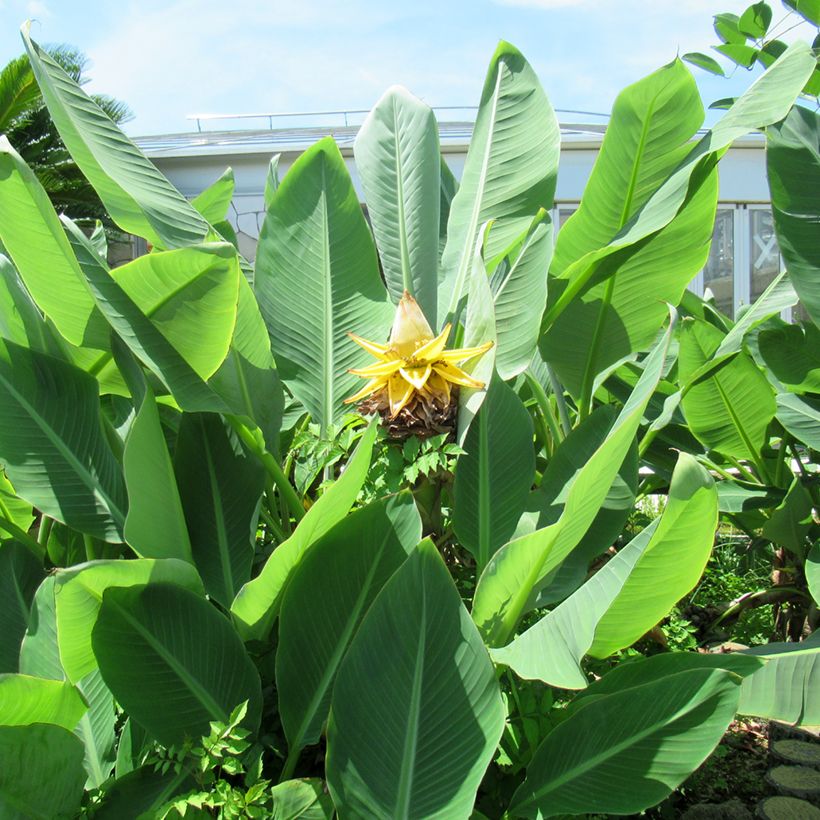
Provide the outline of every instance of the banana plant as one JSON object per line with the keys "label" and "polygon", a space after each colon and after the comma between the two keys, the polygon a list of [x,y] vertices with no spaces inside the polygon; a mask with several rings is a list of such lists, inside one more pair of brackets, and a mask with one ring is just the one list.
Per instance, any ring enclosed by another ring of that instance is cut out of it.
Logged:
{"label": "banana plant", "polygon": [[[224,218],[233,190],[229,171],[189,203],[23,29],[23,38],[46,103],[66,146],[119,226],[151,242],[152,252],[112,271],[84,231],[55,213],[34,175],[8,143],[0,144],[0,588],[0,813],[14,817],[225,816],[421,818],[526,817],[637,812],[660,803],[710,755],[736,713],[816,723],[818,640],[764,645],[731,655],[670,651],[620,663],[698,582],[711,553],[721,514],[801,557],[807,595],[817,595],[816,488],[809,465],[818,437],[816,328],[784,328],[774,315],[800,294],[805,227],[790,221],[787,197],[808,157],[796,145],[793,103],[816,65],[808,46],[793,44],[712,130],[693,142],[703,114],[691,75],[677,60],[621,93],[580,210],[554,240],[549,216],[558,169],[559,129],[546,95],[522,53],[502,42],[490,61],[464,175],[458,186],[443,162],[432,111],[406,90],[392,87],[377,104],[356,139],[355,154],[373,224],[370,231],[338,148],[328,137],[305,151],[280,182],[274,160],[266,186],[267,213],[253,269],[238,253]],[[783,236],[794,236],[795,290],[783,277],[735,324],[684,289],[706,256],[716,201],[716,165],[734,138],[769,125],[780,181]],[[660,513],[627,540],[621,536],[637,497],[663,496]]]}

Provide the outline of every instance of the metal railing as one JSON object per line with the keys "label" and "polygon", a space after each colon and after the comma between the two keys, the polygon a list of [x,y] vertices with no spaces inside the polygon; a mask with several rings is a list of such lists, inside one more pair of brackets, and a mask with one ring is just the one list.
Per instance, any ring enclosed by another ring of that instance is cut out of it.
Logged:
{"label": "metal railing", "polygon": [[[344,126],[350,126],[350,118],[354,116],[358,117],[369,114],[369,109],[345,109],[340,110],[305,111],[293,112],[269,112],[234,114],[207,114],[203,113],[186,115],[186,119],[196,121],[198,132],[203,132],[203,123],[224,120],[236,120],[259,119],[268,120],[268,130],[274,130],[274,120],[280,120],[288,118],[297,118],[342,117]],[[466,111],[477,112],[478,106],[453,105],[455,106],[432,106],[433,112]],[[556,109],[556,114],[573,114],[607,119],[609,115],[596,112],[566,109]]]}

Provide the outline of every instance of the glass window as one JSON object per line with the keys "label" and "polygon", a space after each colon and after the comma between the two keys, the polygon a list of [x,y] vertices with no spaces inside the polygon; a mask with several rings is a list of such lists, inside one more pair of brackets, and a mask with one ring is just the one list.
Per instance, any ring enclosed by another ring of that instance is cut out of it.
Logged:
{"label": "glass window", "polygon": [[559,207],[559,229],[563,226],[572,214],[577,210],[578,206],[576,205],[563,205]]}
{"label": "glass window", "polygon": [[781,266],[780,257],[775,234],[771,209],[765,208],[755,208],[749,210],[750,218],[750,243],[749,252],[751,281],[750,298],[752,303],[761,295],[778,274]]}
{"label": "glass window", "polygon": [[710,289],[714,297],[716,306],[730,317],[734,317],[734,208],[718,208],[709,257],[703,272],[704,289]]}

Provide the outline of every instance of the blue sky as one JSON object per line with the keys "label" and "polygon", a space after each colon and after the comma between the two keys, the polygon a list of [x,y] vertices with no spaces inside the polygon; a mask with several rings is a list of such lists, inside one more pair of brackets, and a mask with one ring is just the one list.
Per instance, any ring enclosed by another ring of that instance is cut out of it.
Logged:
{"label": "blue sky", "polygon": [[[128,103],[136,117],[125,128],[132,136],[185,131],[195,126],[184,117],[195,112],[234,113],[370,108],[388,85],[400,82],[431,105],[476,105],[487,64],[500,37],[515,44],[534,66],[555,108],[609,112],[617,91],[686,51],[706,51],[715,40],[711,15],[720,11],[741,12],[748,3],[731,0],[417,0],[410,2],[363,0],[230,0],[151,0],[108,2],[93,0],[0,0],[0,58],[4,63],[22,50],[18,29],[23,20],[33,17],[32,36],[41,43],[68,42],[82,49],[90,58],[91,90],[112,94]],[[756,76],[739,68],[729,80],[713,78],[694,68],[706,103],[741,92]],[[773,0],[776,21],[782,16],[779,0]]]}

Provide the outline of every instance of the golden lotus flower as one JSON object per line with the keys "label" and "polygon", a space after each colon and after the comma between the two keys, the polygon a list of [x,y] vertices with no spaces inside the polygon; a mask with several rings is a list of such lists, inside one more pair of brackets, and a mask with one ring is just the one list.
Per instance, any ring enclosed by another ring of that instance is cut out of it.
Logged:
{"label": "golden lotus flower", "polygon": [[483,354],[493,346],[491,341],[477,347],[448,350],[444,348],[451,329],[450,323],[436,337],[415,299],[406,290],[398,305],[389,341],[386,345],[366,340],[352,333],[348,334],[353,340],[379,361],[369,366],[348,371],[369,380],[360,391],[346,399],[344,403],[353,403],[371,396],[370,409],[379,410],[394,420],[405,410],[429,417],[449,413],[453,407],[454,389],[460,386],[481,389],[485,384],[473,378],[457,366],[461,362]]}

